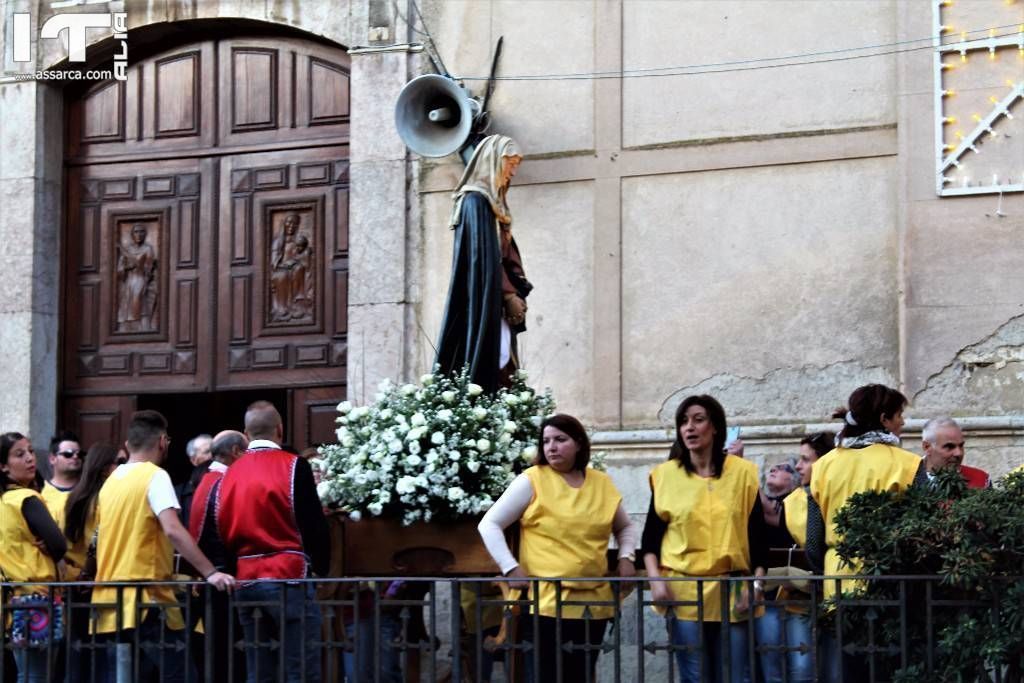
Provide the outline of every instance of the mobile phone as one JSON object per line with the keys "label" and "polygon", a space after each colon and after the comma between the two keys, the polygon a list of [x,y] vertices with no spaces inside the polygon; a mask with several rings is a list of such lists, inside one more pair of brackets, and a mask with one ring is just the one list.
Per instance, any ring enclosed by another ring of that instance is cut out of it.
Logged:
{"label": "mobile phone", "polygon": [[727,427],[726,439],[725,444],[725,448],[728,449],[734,442],[740,438],[740,426],[733,426],[731,427]]}

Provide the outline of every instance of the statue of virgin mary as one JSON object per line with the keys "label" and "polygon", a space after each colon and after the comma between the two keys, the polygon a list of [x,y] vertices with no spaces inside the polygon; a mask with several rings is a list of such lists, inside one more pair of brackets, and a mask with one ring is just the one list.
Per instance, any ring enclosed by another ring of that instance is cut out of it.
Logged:
{"label": "statue of virgin mary", "polygon": [[511,232],[512,218],[506,202],[507,189],[522,157],[514,141],[503,135],[491,135],[481,141],[468,164],[453,197],[454,205],[450,223],[455,232],[452,273],[443,323],[439,340],[436,361],[443,373],[453,374],[468,366],[472,380],[490,393],[510,384],[512,375],[518,367],[516,335],[525,331],[526,299],[532,288],[524,273],[521,256]]}

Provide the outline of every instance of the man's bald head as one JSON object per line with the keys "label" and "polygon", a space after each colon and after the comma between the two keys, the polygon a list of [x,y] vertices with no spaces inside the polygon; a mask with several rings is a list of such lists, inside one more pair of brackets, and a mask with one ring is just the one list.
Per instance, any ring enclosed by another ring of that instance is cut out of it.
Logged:
{"label": "man's bald head", "polygon": [[242,455],[248,447],[248,439],[240,432],[233,430],[225,430],[216,434],[212,442],[212,455],[218,461],[226,465],[229,465]]}
{"label": "man's bald head", "polygon": [[244,420],[245,434],[250,440],[263,439],[279,442],[283,436],[283,429],[282,418],[274,405],[267,401],[258,401],[251,404],[247,409]]}

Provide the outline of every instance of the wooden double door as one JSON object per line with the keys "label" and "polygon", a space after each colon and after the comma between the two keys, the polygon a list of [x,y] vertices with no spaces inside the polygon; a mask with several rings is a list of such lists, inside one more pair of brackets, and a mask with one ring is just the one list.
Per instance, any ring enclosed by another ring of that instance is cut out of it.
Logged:
{"label": "wooden double door", "polygon": [[266,394],[286,415],[286,440],[298,447],[334,439],[334,407],[345,395],[347,334],[349,69],[347,53],[337,48],[291,38],[243,37],[208,40],[171,49],[133,65],[126,81],[102,82],[68,103],[66,172],[67,216],[63,254],[62,407],[64,426],[77,431],[85,444],[100,440],[122,442],[130,413],[141,407],[162,406],[179,420],[171,429],[186,435],[241,427],[240,401]]}

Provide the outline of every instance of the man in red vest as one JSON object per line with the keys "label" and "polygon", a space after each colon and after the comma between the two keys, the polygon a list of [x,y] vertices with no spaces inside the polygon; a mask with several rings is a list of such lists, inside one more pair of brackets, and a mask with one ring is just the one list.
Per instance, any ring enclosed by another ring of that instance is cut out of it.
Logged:
{"label": "man in red vest", "polygon": [[[248,439],[240,432],[226,429],[212,438],[212,457],[206,470],[198,482],[192,496],[188,527],[191,535],[199,547],[218,570],[226,571],[233,559],[228,556],[217,529],[216,514],[216,497],[223,476],[231,465],[243,455],[248,447]],[[204,618],[204,637],[214,639],[212,666],[215,680],[228,682],[229,662],[234,652],[230,646],[229,635],[230,610],[228,595],[220,593],[200,594],[193,604],[191,612],[193,619]],[[244,662],[235,661],[234,680],[245,680]],[[206,653],[205,648],[201,645],[193,650],[201,662]],[[213,607],[207,615],[203,597],[210,597]]]}
{"label": "man in red vest", "polygon": [[321,680],[320,653],[313,644],[320,639],[321,619],[313,584],[301,581],[314,573],[325,577],[330,563],[330,537],[309,462],[281,449],[283,427],[280,414],[270,402],[259,401],[249,406],[245,415],[245,431],[250,447],[223,475],[217,495],[216,517],[218,530],[228,553],[236,559],[237,579],[241,587],[236,594],[240,620],[245,634],[248,681],[293,681],[316,683]]}
{"label": "man in red vest", "polygon": [[987,488],[991,486],[990,477],[986,471],[976,468],[962,465],[965,451],[965,440],[961,429],[956,421],[948,417],[941,417],[928,420],[922,431],[922,444],[926,469],[930,481],[939,469],[950,467],[958,468],[969,488]]}

